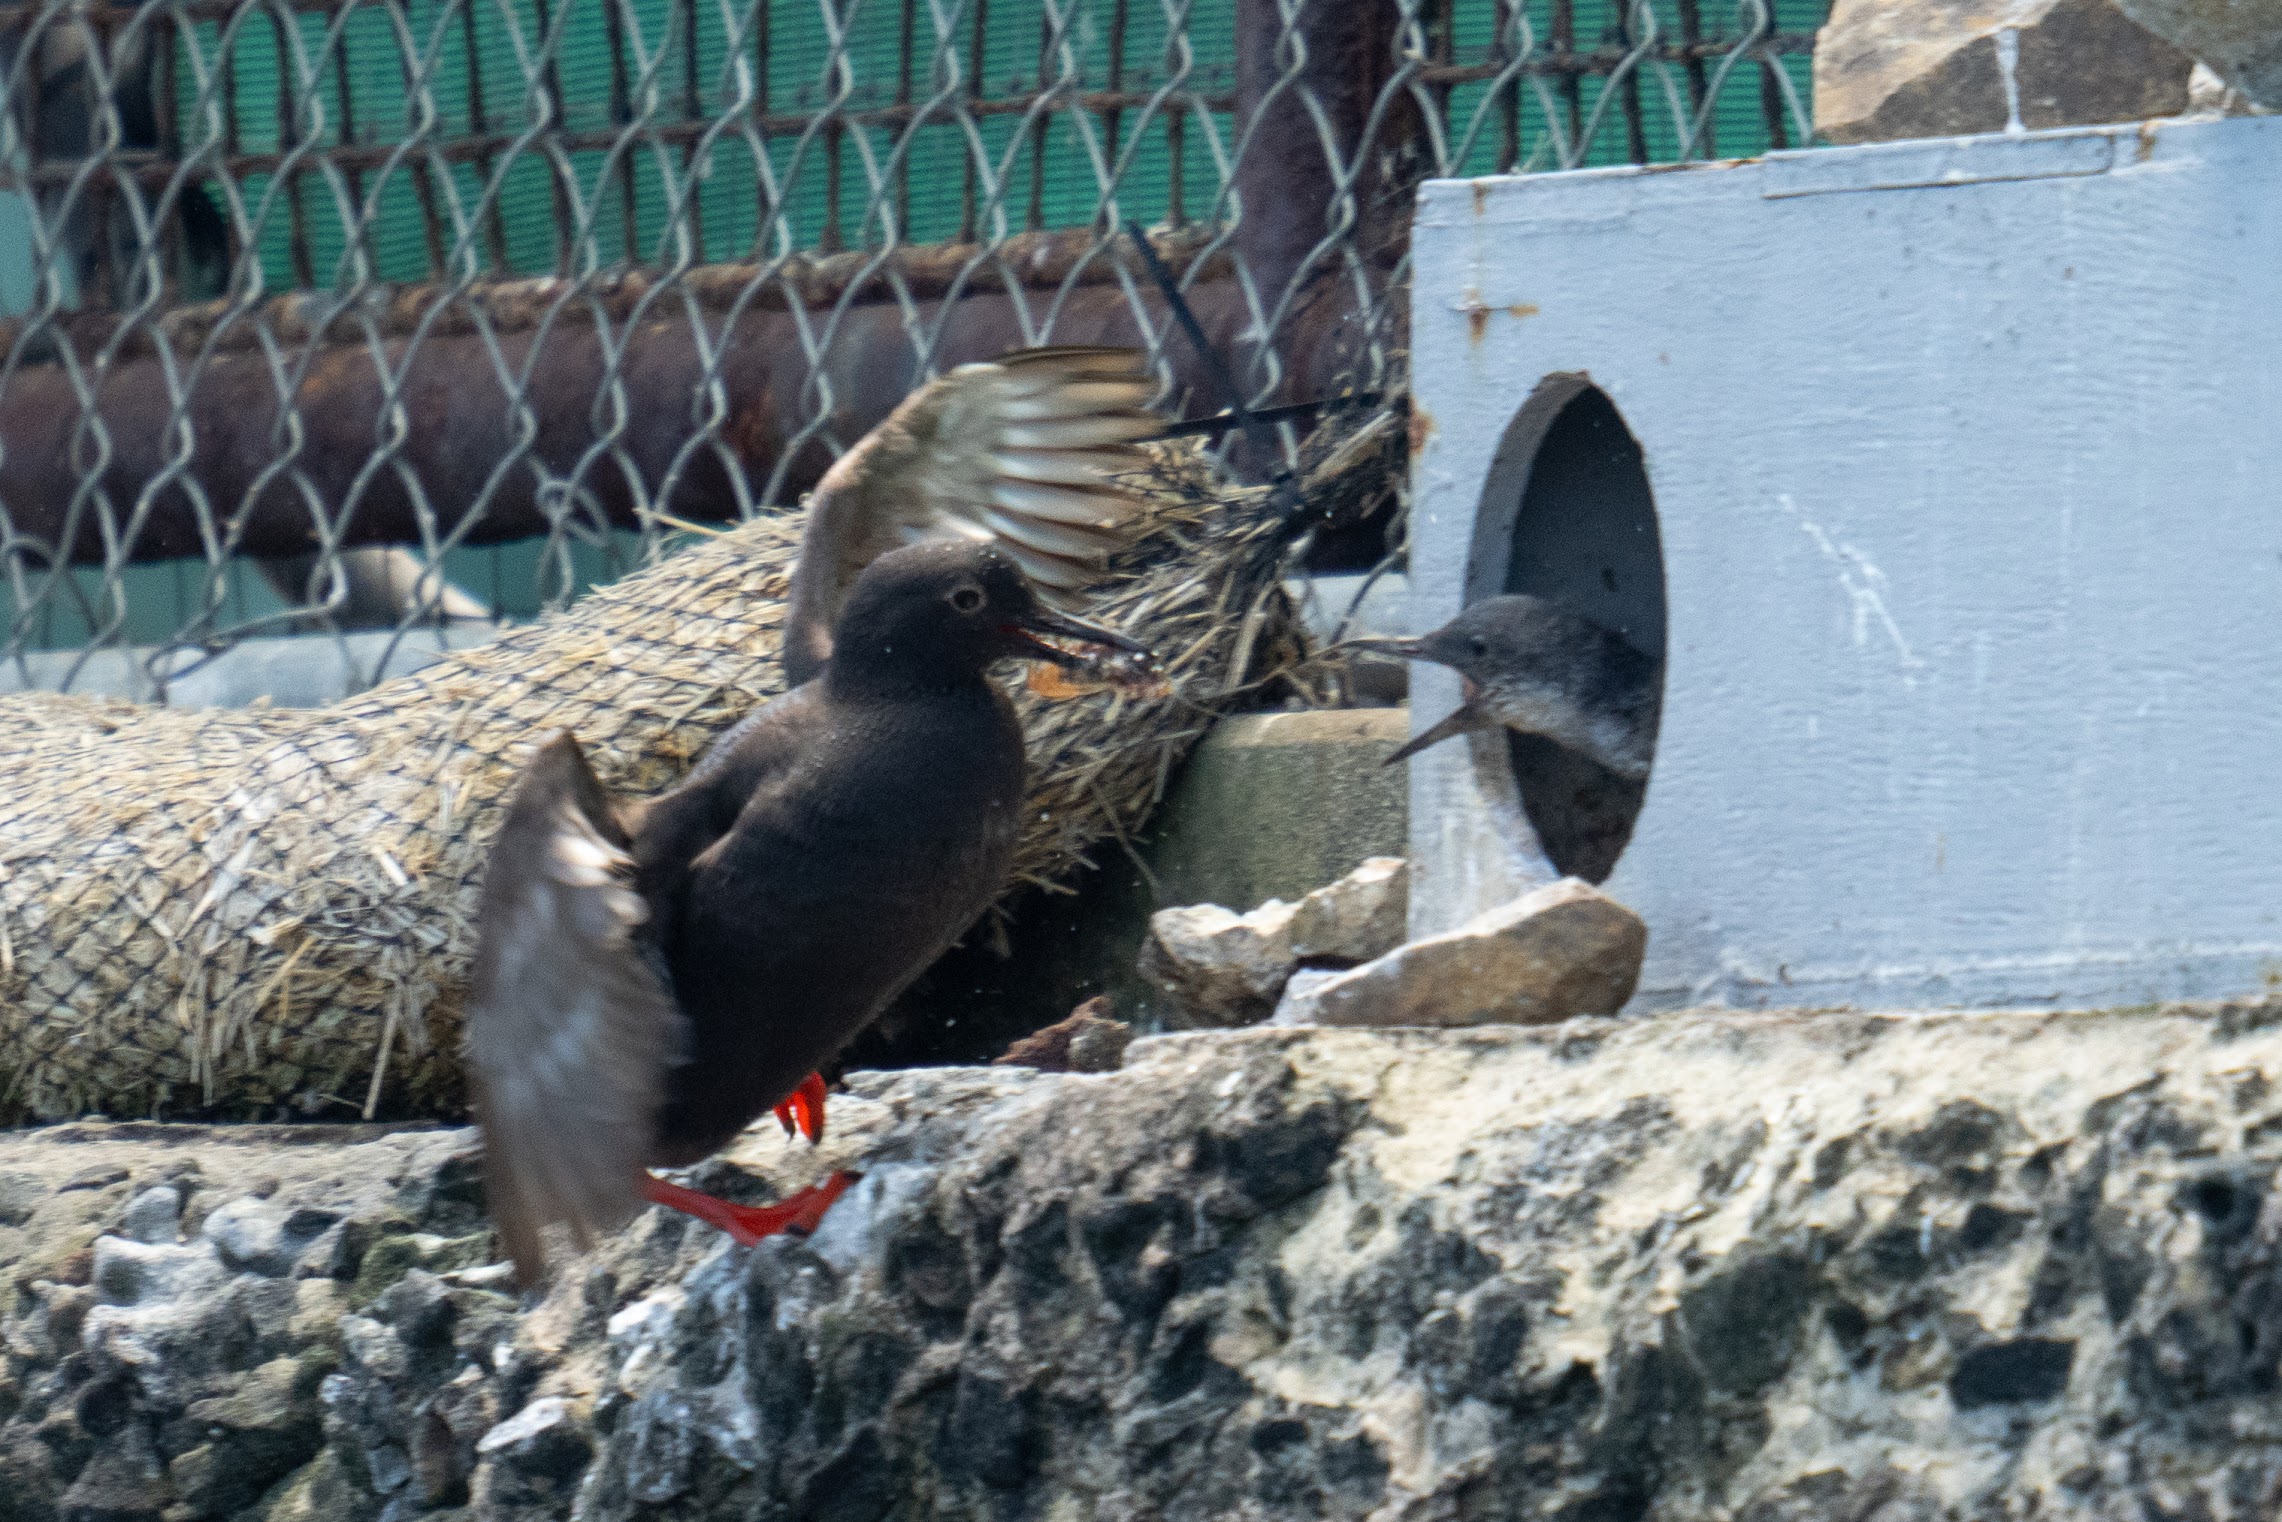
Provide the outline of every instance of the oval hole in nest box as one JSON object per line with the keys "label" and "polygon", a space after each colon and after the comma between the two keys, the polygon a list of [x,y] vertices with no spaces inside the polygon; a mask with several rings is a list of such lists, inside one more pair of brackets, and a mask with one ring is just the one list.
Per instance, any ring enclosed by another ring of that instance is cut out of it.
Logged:
{"label": "oval hole in nest box", "polygon": [[[1584,373],[1559,373],[1542,380],[1506,430],[1478,508],[1468,571],[1468,602],[1505,593],[1531,593],[1610,627],[1658,663],[1657,698],[1660,706],[1666,642],[1665,578],[1657,516],[1641,450],[1612,401]],[[1475,764],[1492,804],[1525,814],[1547,858],[1557,870],[1598,884],[1608,878],[1630,838],[1648,781],[1628,779],[1544,738],[1499,732],[1471,737]]]}

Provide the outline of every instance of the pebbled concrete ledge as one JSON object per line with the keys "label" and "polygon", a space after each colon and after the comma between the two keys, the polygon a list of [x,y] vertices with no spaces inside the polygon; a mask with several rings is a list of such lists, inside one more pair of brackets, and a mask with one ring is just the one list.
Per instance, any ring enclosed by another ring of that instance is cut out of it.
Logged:
{"label": "pebbled concrete ledge", "polygon": [[1147,1039],[1108,1076],[961,1069],[860,1076],[816,1151],[756,1130],[710,1176],[762,1195],[847,1164],[869,1175],[811,1240],[745,1249],[652,1213],[519,1310],[489,1265],[463,1132],[69,1126],[0,1137],[0,1520],[498,1518],[1497,1518],[1883,1522],[1960,1518],[2258,1518],[2282,1506],[2282,1002],[2085,1014],[1682,1014],[1469,1032],[1264,1030]]}

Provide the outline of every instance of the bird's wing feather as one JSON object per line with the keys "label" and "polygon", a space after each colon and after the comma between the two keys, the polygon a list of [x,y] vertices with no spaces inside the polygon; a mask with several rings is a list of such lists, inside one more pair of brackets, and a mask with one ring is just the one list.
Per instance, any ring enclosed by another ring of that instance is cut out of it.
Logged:
{"label": "bird's wing feather", "polygon": [[544,1268],[541,1228],[567,1221],[582,1242],[629,1219],[639,1205],[638,1179],[652,1141],[664,1076],[683,1040],[683,1020],[637,939],[649,911],[634,886],[634,864],[624,830],[574,740],[565,733],[541,749],[519,783],[492,849],[479,911],[479,938],[467,1027],[467,1051],[484,1138],[487,1195],[495,1222],[524,1282],[532,1282]]}
{"label": "bird's wing feather", "polygon": [[1139,352],[1121,348],[1070,346],[1019,351],[990,362],[963,365],[916,391],[831,468],[813,494],[788,610],[785,660],[792,681],[805,681],[828,659],[831,627],[856,576],[875,558],[900,544],[951,537],[997,542],[1023,567],[1045,599],[1070,607],[1099,575],[1109,556],[1133,531],[1141,499],[1114,479],[1142,463],[1135,444],[1163,426],[1144,409],[1156,386]]}

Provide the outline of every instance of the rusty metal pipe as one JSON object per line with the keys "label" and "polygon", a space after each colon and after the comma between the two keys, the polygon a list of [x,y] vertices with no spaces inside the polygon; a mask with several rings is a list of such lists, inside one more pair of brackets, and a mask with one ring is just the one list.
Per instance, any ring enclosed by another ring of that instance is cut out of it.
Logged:
{"label": "rusty metal pipe", "polygon": [[[477,545],[544,532],[563,505],[618,526],[635,526],[643,497],[677,516],[708,522],[734,517],[740,504],[724,451],[757,487],[783,466],[777,497],[788,502],[814,483],[841,446],[882,418],[916,381],[919,360],[897,302],[852,305],[819,366],[834,401],[826,429],[801,436],[812,408],[808,362],[789,312],[749,311],[728,331],[718,371],[727,404],[714,449],[683,450],[699,429],[705,370],[686,314],[676,307],[615,336],[623,348],[615,368],[626,413],[615,450],[595,451],[612,406],[604,334],[591,324],[501,335],[497,344],[510,379],[525,375],[530,445],[523,445],[524,416],[478,335],[429,336],[405,362],[401,340],[382,346],[388,367],[404,367],[399,393],[405,427],[389,467],[367,471],[385,418],[385,379],[369,345],[327,345],[290,399],[302,436],[290,470],[263,477],[283,449],[282,406],[267,360],[249,351],[216,355],[187,395],[191,456],[179,477],[167,478],[171,395],[156,358],[121,363],[103,378],[94,411],[110,444],[97,493],[77,494],[96,442],[61,366],[19,368],[0,397],[0,504],[15,531],[84,564],[106,558],[105,516],[122,536],[139,504],[144,511],[125,558],[144,560],[206,553],[193,484],[244,555],[305,553],[317,541],[316,514],[339,526],[343,544],[422,543],[415,480],[443,537],[478,509],[461,542]],[[1279,343],[1286,380],[1278,400],[1303,400],[1340,388],[1366,337],[1347,297],[1329,290],[1303,303]],[[939,367],[994,356],[1025,341],[1011,296],[987,292],[918,306],[922,329],[942,318]],[[1102,285],[1070,291],[1053,324],[1054,342],[1135,343],[1145,340],[1123,290]],[[1235,281],[1220,279],[1195,286],[1189,299],[1214,346],[1238,355],[1250,319]],[[1174,413],[1211,410],[1211,392],[1186,345],[1169,345]],[[486,486],[503,460],[513,462],[486,496]]]}

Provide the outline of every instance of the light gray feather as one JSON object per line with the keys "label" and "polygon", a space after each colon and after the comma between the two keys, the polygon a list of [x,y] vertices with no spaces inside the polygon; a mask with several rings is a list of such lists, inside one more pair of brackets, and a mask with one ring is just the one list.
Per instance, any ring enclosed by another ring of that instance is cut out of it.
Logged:
{"label": "light gray feather", "polygon": [[520,782],[491,853],[479,916],[480,934],[467,1027],[467,1051],[484,1136],[486,1185],[492,1212],[524,1283],[532,1282],[544,1268],[543,1227],[564,1222],[583,1244],[633,1216],[667,1069],[680,1052],[684,1022],[638,939],[648,913],[637,891],[625,833],[572,737],[565,734],[542,749]]}
{"label": "light gray feather", "polygon": [[1162,427],[1144,408],[1156,387],[1138,352],[1116,348],[1066,347],[1020,351],[990,362],[963,365],[917,390],[833,466],[813,493],[787,611],[785,665],[792,682],[807,680],[828,659],[831,628],[856,576],[877,556],[900,544],[947,538],[995,541],[1007,550],[1049,602],[1072,608],[1101,573],[1109,554],[1136,528],[1141,498],[1113,479],[1143,463],[1133,444]]}

